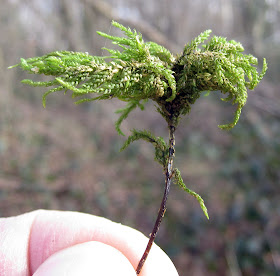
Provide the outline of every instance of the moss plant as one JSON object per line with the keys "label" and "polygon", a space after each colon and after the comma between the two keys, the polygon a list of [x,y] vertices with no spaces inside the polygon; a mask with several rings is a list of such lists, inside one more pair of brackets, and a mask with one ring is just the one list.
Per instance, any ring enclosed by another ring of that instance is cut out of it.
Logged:
{"label": "moss plant", "polygon": [[150,131],[134,129],[124,144],[122,150],[135,140],[142,139],[152,144],[155,149],[155,159],[163,168],[165,175],[165,187],[164,194],[156,221],[146,249],[135,272],[139,274],[150,251],[166,209],[166,203],[170,188],[172,178],[185,191],[197,199],[206,217],[208,218],[207,210],[203,200],[199,195],[187,188],[183,181],[179,169],[173,167],[173,161],[175,154],[175,132],[178,127],[181,117],[189,113],[192,106],[199,97],[203,91],[220,91],[228,96],[221,99],[237,106],[232,122],[218,126],[222,129],[230,129],[235,126],[239,119],[241,111],[247,100],[247,89],[253,90],[263,77],[267,69],[266,61],[264,58],[262,71],[258,74],[257,67],[258,61],[254,56],[242,54],[244,50],[241,44],[233,40],[228,41],[223,37],[214,36],[209,40],[211,30],[205,31],[185,46],[182,53],[175,56],[167,49],[153,42],[144,42],[141,34],[113,21],[112,24],[124,32],[125,37],[118,37],[99,32],[98,34],[111,40],[121,48],[121,50],[106,49],[110,55],[104,57],[92,56],[87,53],[63,51],[52,52],[43,56],[26,59],[21,59],[20,63],[12,67],[19,66],[30,73],[48,75],[54,77],[49,81],[37,82],[27,79],[21,82],[34,86],[52,87],[43,95],[43,105],[46,106],[46,96],[54,92],[72,92],[72,97],[77,99],[76,103],[116,98],[127,103],[125,107],[116,111],[120,116],[116,123],[116,129],[122,136],[121,124],[135,108],[145,109],[145,103],[149,100],[155,101],[156,109],[163,117],[167,123],[169,134],[169,141],[165,142],[163,138],[154,136]]}

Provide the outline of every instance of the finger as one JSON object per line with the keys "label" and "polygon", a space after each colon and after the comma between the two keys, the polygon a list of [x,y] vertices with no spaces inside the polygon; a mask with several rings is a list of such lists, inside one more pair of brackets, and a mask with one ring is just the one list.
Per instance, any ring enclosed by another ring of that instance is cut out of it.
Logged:
{"label": "finger", "polygon": [[[120,251],[130,262],[135,269],[146,247],[148,240],[143,234],[136,230],[126,226],[116,223],[104,218],[76,212],[46,211],[41,211],[37,216],[33,224],[30,240],[30,262],[31,272],[33,272],[51,255],[62,249],[81,243],[89,241],[98,241],[111,246]],[[173,264],[165,253],[159,247],[154,244],[140,276],[154,275],[169,276],[178,275],[178,274]]]}
{"label": "finger", "polygon": [[[135,269],[145,249],[148,239],[141,233],[131,228],[111,221],[104,218],[76,212],[50,211],[39,210],[16,217],[0,219],[0,271],[1,276],[16,275],[32,275],[44,261],[53,254],[63,249],[82,243],[90,241],[98,241],[111,246],[120,251],[129,261]],[[154,244],[140,276],[155,275],[165,275],[172,276],[178,275],[174,266],[168,257],[159,247]]]}
{"label": "finger", "polygon": [[75,245],[62,250],[50,256],[37,270],[33,276],[62,276],[60,275],[75,276],[79,275],[88,276],[96,275],[109,276],[115,275],[130,276],[135,276],[135,272],[134,269],[126,257],[119,251],[112,247],[99,242],[86,242],[81,244]]}
{"label": "finger", "polygon": [[28,262],[29,258],[28,254],[30,231],[32,227],[32,224],[37,213],[38,212],[33,212],[15,217],[4,218],[0,218],[0,276],[18,275],[25,276],[31,275],[29,269],[29,264]]}

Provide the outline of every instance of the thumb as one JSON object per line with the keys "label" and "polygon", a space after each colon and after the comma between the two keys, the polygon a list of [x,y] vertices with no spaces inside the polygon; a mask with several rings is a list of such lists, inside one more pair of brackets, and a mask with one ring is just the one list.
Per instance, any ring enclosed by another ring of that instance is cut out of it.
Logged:
{"label": "thumb", "polygon": [[84,276],[91,275],[109,276],[113,275],[132,276],[136,275],[134,268],[125,256],[118,250],[110,246],[99,242],[91,241],[72,246],[57,252],[49,257],[46,261],[42,263],[33,275],[36,276],[43,276],[47,275],[58,276],[64,275],[71,276],[75,276],[79,275]]}

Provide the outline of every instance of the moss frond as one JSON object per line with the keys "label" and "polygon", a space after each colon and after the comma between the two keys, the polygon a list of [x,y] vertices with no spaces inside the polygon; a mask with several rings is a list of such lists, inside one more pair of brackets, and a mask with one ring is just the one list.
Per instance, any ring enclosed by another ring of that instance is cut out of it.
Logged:
{"label": "moss frond", "polygon": [[156,137],[148,131],[144,130],[139,130],[133,129],[131,134],[123,145],[121,149],[121,151],[125,149],[133,142],[141,139],[146,141],[150,143],[154,146],[155,150],[155,160],[164,167],[165,167],[168,159],[168,149],[167,145],[163,139],[162,137]]}
{"label": "moss frond", "polygon": [[[156,99],[165,95],[171,100],[176,96],[176,84],[171,67],[176,58],[166,49],[155,43],[145,43],[142,38],[142,35],[123,26],[116,22],[112,22],[114,26],[120,29],[125,33],[126,37],[120,37],[112,36],[99,32],[99,34],[111,40],[122,48],[122,51],[107,49],[111,55],[107,57],[112,61],[106,61],[106,57],[100,57],[92,56],[87,53],[72,52],[64,51],[50,53],[41,57],[22,59],[18,66],[30,73],[49,75],[55,77],[54,81],[46,82],[38,82],[26,81],[24,82],[34,86],[39,86],[60,85],[66,90],[72,91],[74,97],[78,97],[85,98],[78,102],[89,101],[96,96],[99,99],[117,98],[124,101],[138,101],[146,99]],[[46,95],[52,93],[48,90]],[[170,87],[172,92],[170,95]]]}
{"label": "moss frond", "polygon": [[206,30],[186,45],[181,55],[176,57],[164,47],[152,42],[144,42],[141,34],[114,21],[111,24],[125,33],[123,37],[114,36],[99,32],[98,33],[120,47],[120,50],[106,49],[110,55],[106,57],[91,56],[87,53],[64,51],[55,51],[40,57],[35,57],[21,60],[19,64],[11,67],[19,66],[24,70],[32,74],[42,74],[53,77],[51,81],[35,82],[31,80],[24,80],[23,82],[32,86],[54,87],[44,93],[43,102],[45,106],[46,96],[56,91],[71,91],[73,99],[78,97],[77,103],[115,98],[127,102],[127,107],[121,112],[121,116],[116,124],[116,128],[121,135],[120,125],[130,112],[138,106],[140,102],[144,103],[149,99],[155,101],[164,118],[168,121],[170,111],[174,112],[178,118],[190,112],[192,106],[200,96],[202,91],[214,91],[218,90],[227,95],[223,100],[237,105],[232,123],[218,126],[223,129],[229,129],[236,125],[239,119],[241,111],[247,100],[247,89],[253,90],[258,84],[266,72],[267,68],[266,60],[264,59],[261,74],[257,70],[258,59],[253,56],[243,54],[244,49],[240,43],[233,40],[228,41],[223,37],[214,36],[209,40],[211,30]]}
{"label": "moss frond", "polygon": [[178,60],[178,64],[173,69],[179,72],[175,74],[177,81],[177,89],[181,102],[185,102],[181,112],[183,114],[188,113],[193,103],[200,95],[201,91],[215,91],[219,90],[224,94],[229,95],[222,101],[230,101],[238,106],[235,113],[233,122],[219,127],[223,129],[229,129],[235,126],[239,119],[243,107],[246,103],[247,97],[247,89],[253,90],[258,84],[263,77],[267,69],[267,64],[264,58],[262,72],[259,74],[256,67],[258,63],[257,59],[251,55],[245,55],[241,53],[245,50],[240,43],[233,40],[228,41],[223,37],[213,36],[207,44],[198,46],[202,41],[206,40],[210,32],[207,31],[203,33],[191,43],[185,47],[183,54]]}
{"label": "moss frond", "polygon": [[176,168],[175,167],[174,172],[175,184],[179,185],[184,191],[188,193],[192,196],[196,198],[199,203],[202,210],[207,218],[208,220],[209,218],[208,212],[203,199],[202,199],[200,195],[199,195],[193,191],[187,188],[185,184],[182,179],[180,171]]}
{"label": "moss frond", "polygon": [[195,38],[189,43],[185,46],[183,53],[183,56],[185,56],[189,54],[194,51],[196,51],[198,50],[198,46],[206,40],[207,40],[210,35],[212,31],[213,30],[207,30],[203,32],[200,35]]}
{"label": "moss frond", "polygon": [[139,103],[141,102],[137,101],[130,101],[124,108],[120,109],[117,110],[116,113],[120,113],[121,115],[117,121],[116,120],[115,126],[118,133],[119,134],[124,136],[124,134],[121,130],[120,127],[122,122],[128,117],[129,113],[133,111],[135,108],[140,107],[143,111],[144,107],[144,106]]}

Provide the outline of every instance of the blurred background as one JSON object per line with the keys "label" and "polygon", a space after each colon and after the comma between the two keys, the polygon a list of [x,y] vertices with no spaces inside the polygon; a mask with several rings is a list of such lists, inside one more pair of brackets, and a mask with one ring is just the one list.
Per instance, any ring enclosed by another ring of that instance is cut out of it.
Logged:
{"label": "blurred background", "polygon": [[[152,40],[166,46],[174,53],[180,53],[186,43],[206,29],[212,29],[215,35],[221,35],[241,42],[246,50],[259,58],[261,69],[263,56],[267,58],[269,68],[265,78],[253,92],[249,91],[249,98],[238,124],[232,131],[222,131],[216,125],[227,123],[232,119],[234,107],[219,100],[220,93],[216,92],[207,97],[201,97],[194,106],[190,115],[183,119],[177,132],[175,165],[179,168],[186,183],[203,197],[209,211],[210,221],[205,218],[197,202],[178,187],[172,186],[167,211],[156,241],[164,249],[174,262],[180,275],[228,275],[232,276],[251,275],[280,275],[280,157],[280,86],[279,82],[280,62],[280,0],[179,0],[175,1],[161,0],[104,0],[5,0],[1,2],[0,15],[0,217],[16,215],[39,208],[80,211],[102,216],[138,229],[148,236],[152,229],[164,190],[164,178],[161,167],[153,161],[153,147],[146,142],[136,142],[124,152],[118,153],[125,138],[118,136],[114,128],[114,123],[118,117],[113,111],[124,105],[116,100],[79,105],[75,105],[69,96],[54,94],[48,97],[46,110],[42,107],[41,97],[44,90],[21,84],[20,80],[30,77],[18,69],[8,70],[8,66],[18,63],[19,59],[42,55],[55,50],[85,51],[93,55],[106,55],[102,47],[111,47],[111,42],[95,34],[97,30],[112,34],[121,34],[110,27],[112,19],[141,32],[146,41]],[[153,104],[148,104],[146,111],[135,111],[123,124],[123,131],[128,135],[131,128],[150,129],[158,136],[167,137],[166,124],[155,111]]]}

